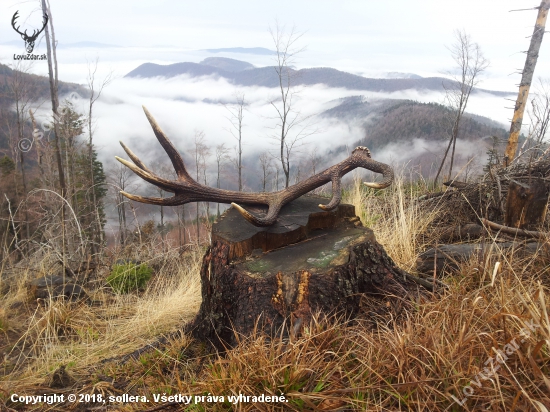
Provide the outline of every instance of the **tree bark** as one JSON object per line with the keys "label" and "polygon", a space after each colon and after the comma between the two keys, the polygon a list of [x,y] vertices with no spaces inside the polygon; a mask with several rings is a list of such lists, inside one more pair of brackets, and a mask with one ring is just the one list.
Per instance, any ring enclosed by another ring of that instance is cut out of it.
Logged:
{"label": "tree bark", "polygon": [[544,221],[546,215],[550,186],[545,180],[539,179],[534,179],[529,183],[525,184],[513,181],[509,183],[507,199],[505,222],[505,226],[522,229],[534,229],[540,226]]}
{"label": "tree bark", "polygon": [[278,221],[274,226],[261,228],[251,225],[232,207],[212,227],[212,245],[205,254],[201,270],[202,294],[203,302],[192,328],[196,337],[210,341],[219,349],[235,345],[241,337],[257,331],[272,336],[294,336],[308,323],[314,313],[343,313],[352,318],[360,312],[362,294],[368,294],[383,301],[405,302],[411,293],[417,292],[419,286],[403,278],[404,274],[387,255],[370,229],[362,227],[352,205],[341,205],[333,212],[323,212],[316,206],[327,199],[312,196],[299,198],[283,207]]}

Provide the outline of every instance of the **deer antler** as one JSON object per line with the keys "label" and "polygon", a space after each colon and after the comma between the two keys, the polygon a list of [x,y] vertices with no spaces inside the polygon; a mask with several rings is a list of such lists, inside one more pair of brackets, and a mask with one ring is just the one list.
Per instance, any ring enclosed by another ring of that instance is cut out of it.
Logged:
{"label": "deer antler", "polygon": [[[366,147],[360,146],[354,149],[351,156],[339,163],[307,179],[292,186],[276,192],[267,193],[231,191],[204,186],[192,179],[186,169],[182,158],[173,145],[163,132],[147,109],[143,107],[145,113],[158,140],[168,155],[177,174],[177,180],[168,180],[154,174],[124,143],[119,142],[133,163],[115,156],[117,160],[129,168],[144,180],[166,191],[174,193],[173,197],[167,198],[145,197],[131,194],[121,191],[120,193],[132,200],[144,203],[168,206],[172,206],[201,201],[224,203],[229,203],[239,211],[246,220],[257,226],[268,226],[274,224],[283,205],[327,183],[332,182],[333,197],[327,205],[318,205],[323,210],[332,210],[339,205],[341,198],[341,180],[343,176],[358,167],[364,168],[383,175],[381,183],[363,183],[369,187],[379,189],[387,188],[393,182],[393,170],[387,165],[374,161],[371,157],[370,152]],[[263,217],[258,217],[246,210],[238,204],[262,204],[268,206],[267,214]]]}

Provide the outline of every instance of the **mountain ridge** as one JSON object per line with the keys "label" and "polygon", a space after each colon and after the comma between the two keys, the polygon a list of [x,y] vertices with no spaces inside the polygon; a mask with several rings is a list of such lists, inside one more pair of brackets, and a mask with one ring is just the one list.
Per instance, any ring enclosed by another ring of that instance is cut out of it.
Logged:
{"label": "mountain ridge", "polygon": [[[294,79],[294,85],[306,85],[323,84],[329,87],[376,92],[393,92],[411,89],[424,90],[443,91],[454,83],[452,80],[440,77],[422,77],[418,76],[406,78],[369,78],[326,67],[298,69],[286,68]],[[202,63],[198,63],[186,62],[163,65],[152,63],[144,63],[128,73],[123,77],[130,78],[173,77],[185,74],[195,77],[207,76],[224,77],[235,85],[244,86],[278,87],[279,81],[274,66],[254,67],[244,70],[234,71],[227,70],[218,64],[217,67]],[[499,96],[508,96],[514,92],[496,91],[476,88],[472,93],[486,93]],[[226,59],[231,61],[250,65],[250,63],[232,59]],[[217,58],[219,62],[226,58]]]}

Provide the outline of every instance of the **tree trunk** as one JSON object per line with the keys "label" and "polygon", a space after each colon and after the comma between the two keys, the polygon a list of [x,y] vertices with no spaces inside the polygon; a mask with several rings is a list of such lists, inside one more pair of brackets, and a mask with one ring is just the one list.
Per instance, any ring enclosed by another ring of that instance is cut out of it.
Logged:
{"label": "tree trunk", "polygon": [[542,0],[539,9],[535,26],[528,51],[525,64],[522,75],[510,130],[509,138],[505,153],[505,165],[507,166],[514,160],[517,149],[518,139],[521,129],[524,111],[527,103],[529,92],[540,48],[545,30],[545,24],[547,19],[548,11],[550,7],[550,0]]}
{"label": "tree trunk", "polygon": [[384,301],[403,302],[410,292],[417,292],[417,285],[405,280],[402,272],[387,255],[381,245],[376,242],[373,232],[369,229],[362,227],[352,205],[341,205],[333,212],[323,212],[316,206],[327,200],[316,196],[300,198],[284,206],[275,226],[261,228],[251,225],[232,207],[212,226],[212,245],[204,255],[201,273],[203,303],[192,327],[195,337],[212,342],[219,349],[236,344],[239,335],[248,335],[255,330],[274,336],[294,336],[311,318],[312,314],[318,311],[326,313],[344,313],[352,317],[359,313],[362,294],[369,294]]}
{"label": "tree trunk", "polygon": [[537,229],[544,221],[546,214],[550,185],[545,180],[539,179],[533,179],[530,183],[526,184],[512,181],[509,185],[507,199],[506,209],[505,226],[523,229]]}

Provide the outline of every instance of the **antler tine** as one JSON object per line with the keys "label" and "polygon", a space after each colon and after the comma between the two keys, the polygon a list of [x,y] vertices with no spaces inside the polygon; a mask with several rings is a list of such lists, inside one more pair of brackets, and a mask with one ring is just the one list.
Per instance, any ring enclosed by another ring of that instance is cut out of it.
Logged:
{"label": "antler tine", "polygon": [[182,201],[189,202],[189,200],[184,198],[184,196],[178,195],[166,198],[150,197],[145,197],[128,193],[124,191],[119,191],[122,195],[132,200],[144,203],[159,205],[164,206],[174,206],[182,204]]}
{"label": "antler tine", "polygon": [[172,192],[176,192],[177,189],[181,190],[181,183],[164,179],[129,162],[128,161],[117,156],[115,156],[116,160],[117,160],[130,169],[136,174],[143,179],[152,184],[161,188],[166,191]]}
{"label": "antler tine", "polygon": [[383,180],[379,183],[373,182],[363,182],[364,185],[370,188],[379,189],[383,189],[391,185],[394,179],[394,173],[392,168],[387,165],[381,163],[375,162],[382,167],[380,169],[383,176]]}
{"label": "antler tine", "polygon": [[143,106],[142,107],[148,120],[151,125],[156,137],[168,155],[177,174],[179,179],[188,181],[193,180],[188,173],[184,164],[183,160],[176,149],[157,123],[156,121],[146,108],[147,107]]}
{"label": "antler tine", "polygon": [[153,172],[145,166],[145,165],[122,141],[118,141],[124,150],[130,158],[135,164],[136,165],[143,170],[151,174],[153,174]]}
{"label": "antler tine", "polygon": [[363,182],[366,186],[371,188],[378,189],[382,189],[390,186],[393,181],[394,177],[394,173],[392,168],[386,164],[380,163],[371,159],[371,155],[370,151],[367,147],[363,146],[357,146],[352,152],[352,156],[356,155],[360,158],[359,162],[360,166],[377,173],[381,173],[383,177],[382,181],[378,183],[374,182]]}
{"label": "antler tine", "polygon": [[230,203],[247,221],[256,226],[263,227],[273,225],[277,219],[279,213],[282,207],[282,202],[275,203],[270,203],[268,211],[264,218],[260,218],[254,215],[235,203]]}
{"label": "antler tine", "polygon": [[337,207],[340,203],[341,199],[341,180],[342,176],[338,175],[334,175],[332,179],[332,198],[328,204],[326,205],[319,204],[318,207],[326,211],[330,211]]}

